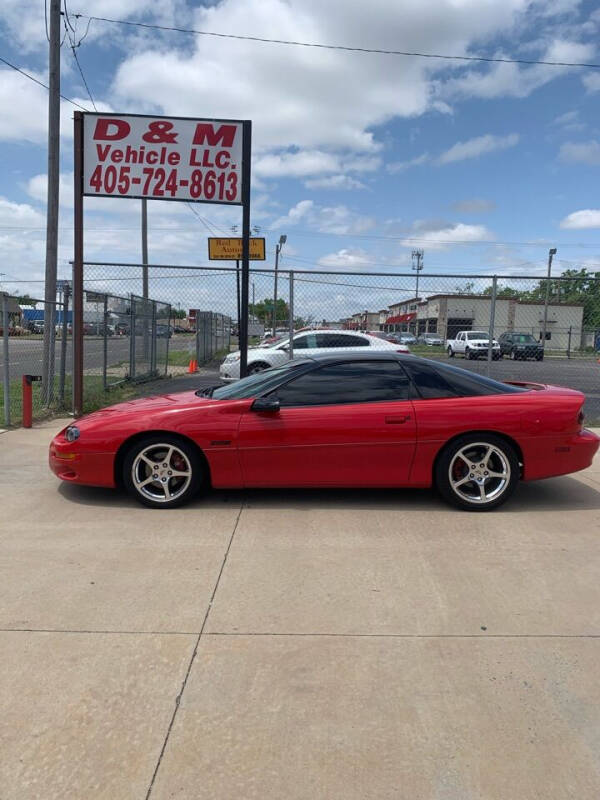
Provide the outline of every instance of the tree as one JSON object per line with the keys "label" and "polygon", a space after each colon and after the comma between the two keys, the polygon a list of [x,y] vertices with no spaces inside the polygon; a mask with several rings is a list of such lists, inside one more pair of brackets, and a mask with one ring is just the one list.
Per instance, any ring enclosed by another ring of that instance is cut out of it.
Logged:
{"label": "tree", "polygon": [[[273,298],[267,298],[255,304],[249,304],[249,314],[255,317],[268,327],[272,326],[273,318]],[[278,298],[277,302],[276,319],[276,328],[279,323],[287,323],[289,319],[289,308],[287,303],[282,298]]]}
{"label": "tree", "polygon": [[35,307],[38,301],[32,298],[27,294],[21,295],[17,293],[15,296],[17,303],[21,306]]}

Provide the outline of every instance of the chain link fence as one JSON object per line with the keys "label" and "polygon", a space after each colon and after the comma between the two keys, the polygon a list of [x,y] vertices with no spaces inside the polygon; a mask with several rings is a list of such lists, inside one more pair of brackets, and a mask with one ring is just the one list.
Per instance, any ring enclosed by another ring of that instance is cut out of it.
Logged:
{"label": "chain link fence", "polygon": [[48,387],[42,386],[41,378],[44,372],[44,351],[45,309],[44,300],[35,297],[12,295],[0,292],[0,378],[2,385],[0,396],[0,425],[8,426],[21,423],[23,416],[23,375],[33,376],[31,384],[32,398],[32,413],[34,417],[39,417],[70,406],[71,378],[71,315],[67,303],[59,302],[52,304],[51,348],[55,356],[48,372]]}
{"label": "chain link fence", "polygon": [[[600,421],[600,278],[579,271],[552,278],[508,275],[420,275],[417,297],[415,273],[365,273],[279,269],[276,295],[273,269],[250,267],[248,332],[251,347],[289,334],[290,324],[296,332],[306,329],[340,329],[372,332],[406,342],[413,353],[435,359],[454,358],[460,366],[501,379],[531,380],[569,386],[586,393],[586,415],[594,421]],[[84,332],[84,383],[85,407],[110,400],[105,390],[167,374],[185,374],[195,359],[204,373],[215,378],[221,356],[237,348],[239,293],[235,267],[151,265],[148,269],[151,301],[140,297],[143,267],[139,264],[85,263]],[[23,373],[42,374],[43,346],[41,335],[32,331],[18,336],[10,328],[15,311],[9,312],[9,374],[11,405],[18,417],[18,391],[14,383]],[[67,330],[65,342],[65,405],[69,407],[71,364],[71,311],[65,315]],[[498,343],[480,348],[452,344],[468,334],[480,334],[479,341]],[[61,344],[58,337],[56,376],[60,375]],[[34,394],[40,412],[44,406],[38,385]],[[33,300],[35,309],[43,308],[42,300]],[[22,311],[26,310],[18,297],[13,298]],[[44,296],[41,286],[33,298]],[[57,302],[57,319],[62,306]]]}
{"label": "chain link fence", "polygon": [[[274,270],[251,266],[249,292],[249,345],[288,335],[291,321],[295,332],[307,328],[359,330],[405,339],[413,353],[435,359],[453,359],[463,367],[503,380],[518,379],[566,385],[587,393],[589,414],[600,421],[600,278],[584,273],[568,273],[552,278],[510,275],[420,274],[417,297],[415,273],[365,273],[279,269],[276,298]],[[190,267],[164,265],[149,267],[151,293],[176,309],[177,332],[170,343],[170,362],[176,364],[193,357],[194,349],[189,340],[196,327],[194,309],[231,318],[233,332],[229,348],[237,347],[238,295],[235,268],[202,266]],[[114,282],[132,291],[141,284],[141,265],[93,264],[86,264],[86,284]],[[461,332],[481,333],[480,340],[497,342],[488,348],[453,349],[451,357],[448,349]],[[201,345],[195,352],[200,364],[208,362]]]}

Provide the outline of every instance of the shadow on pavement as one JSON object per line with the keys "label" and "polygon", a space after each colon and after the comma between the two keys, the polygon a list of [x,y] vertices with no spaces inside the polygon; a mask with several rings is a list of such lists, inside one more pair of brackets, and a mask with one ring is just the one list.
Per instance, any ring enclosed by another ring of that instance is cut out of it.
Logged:
{"label": "shadow on pavement", "polygon": [[[418,489],[250,489],[246,490],[215,490],[200,496],[183,509],[191,513],[209,508],[214,509],[229,504],[254,509],[334,509],[391,510],[409,512],[449,512],[449,506],[432,490]],[[537,511],[561,512],[591,509],[600,509],[600,485],[597,489],[571,477],[562,477],[536,482],[520,484],[515,495],[494,513],[515,513]],[[58,491],[70,502],[89,506],[127,508],[141,508],[137,502],[122,491],[80,486],[62,482]]]}

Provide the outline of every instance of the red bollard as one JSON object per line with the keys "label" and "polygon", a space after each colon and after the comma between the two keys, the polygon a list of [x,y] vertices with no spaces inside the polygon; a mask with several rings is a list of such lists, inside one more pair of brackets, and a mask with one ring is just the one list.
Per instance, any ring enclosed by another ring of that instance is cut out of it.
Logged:
{"label": "red bollard", "polygon": [[32,428],[32,382],[41,380],[41,376],[36,376],[28,374],[24,374],[22,377],[22,406],[23,428]]}

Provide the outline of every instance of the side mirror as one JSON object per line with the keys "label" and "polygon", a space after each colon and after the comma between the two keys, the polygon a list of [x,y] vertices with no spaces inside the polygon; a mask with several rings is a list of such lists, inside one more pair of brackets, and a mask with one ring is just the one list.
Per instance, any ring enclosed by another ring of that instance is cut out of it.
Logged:
{"label": "side mirror", "polygon": [[268,396],[255,399],[250,409],[257,412],[279,412],[280,408],[280,402],[278,398]]}

